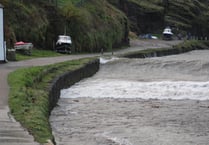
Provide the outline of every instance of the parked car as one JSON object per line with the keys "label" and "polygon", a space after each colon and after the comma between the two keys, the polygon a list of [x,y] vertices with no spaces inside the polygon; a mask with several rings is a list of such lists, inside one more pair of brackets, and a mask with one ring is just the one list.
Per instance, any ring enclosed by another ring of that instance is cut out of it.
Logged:
{"label": "parked car", "polygon": [[151,34],[143,34],[138,36],[140,37],[138,38],[143,39],[158,39],[158,37]]}

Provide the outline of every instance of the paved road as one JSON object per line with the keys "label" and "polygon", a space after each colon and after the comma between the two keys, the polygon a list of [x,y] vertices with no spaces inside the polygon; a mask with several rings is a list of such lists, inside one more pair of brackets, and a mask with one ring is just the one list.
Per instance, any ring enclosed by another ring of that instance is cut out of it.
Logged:
{"label": "paved road", "polygon": [[7,81],[7,75],[11,72],[19,68],[25,67],[36,66],[41,66],[60,62],[75,59],[79,59],[79,58],[95,56],[96,55],[70,55],[68,56],[59,57],[47,58],[41,58],[24,61],[16,62],[9,62],[5,64],[0,64],[0,77],[1,75],[0,82],[0,132],[0,145],[38,145],[34,141],[33,137],[30,135],[28,133],[24,128],[22,128],[20,124],[14,120],[14,118],[10,115],[9,111],[8,102],[9,87]]}
{"label": "paved road", "polygon": [[[101,54],[87,54],[85,55],[73,55],[57,57],[47,58],[41,58],[22,61],[16,62],[9,62],[4,64],[0,64],[0,145],[36,145],[39,143],[34,142],[32,136],[28,134],[28,132],[17,122],[15,120],[10,114],[9,112],[8,101],[9,87],[7,81],[7,75],[11,72],[19,68],[25,67],[36,66],[42,66],[46,65],[65,61],[70,60],[83,58],[88,57],[98,56]],[[121,54],[127,52],[140,50],[150,48],[157,48],[170,47],[176,44],[181,42],[179,41],[172,41],[150,40],[134,40],[136,41],[131,41],[131,47],[115,52],[114,51],[114,55]],[[112,53],[105,53],[109,55]]]}

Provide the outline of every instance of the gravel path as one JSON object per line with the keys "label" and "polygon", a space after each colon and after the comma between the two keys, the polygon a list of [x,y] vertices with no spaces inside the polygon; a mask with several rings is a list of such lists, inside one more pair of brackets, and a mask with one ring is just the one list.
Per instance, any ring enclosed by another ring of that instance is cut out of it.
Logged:
{"label": "gravel path", "polygon": [[[8,101],[9,87],[7,81],[7,75],[11,72],[19,68],[25,67],[36,66],[41,66],[69,60],[77,59],[87,57],[98,56],[101,54],[90,54],[86,55],[72,55],[59,57],[47,58],[41,58],[23,61],[17,62],[9,62],[5,64],[0,64],[0,117],[0,145],[20,145],[28,144],[26,145],[38,144],[34,142],[33,141],[33,137],[28,134],[19,124],[19,123],[15,121],[9,112]],[[123,53],[128,51],[132,51],[144,49],[149,48],[165,47],[169,47],[172,45],[179,43],[179,41],[171,41],[149,40],[145,40],[147,41],[140,40],[136,40],[131,42],[132,47],[114,53],[114,54],[118,54]],[[29,140],[25,140],[26,137],[26,139],[31,139]],[[23,133],[22,135],[20,134]]]}

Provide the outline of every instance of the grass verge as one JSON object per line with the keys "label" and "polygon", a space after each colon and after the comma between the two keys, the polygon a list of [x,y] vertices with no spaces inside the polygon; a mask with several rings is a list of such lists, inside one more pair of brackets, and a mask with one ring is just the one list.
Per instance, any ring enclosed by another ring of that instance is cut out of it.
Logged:
{"label": "grass verge", "polygon": [[74,60],[46,66],[42,66],[26,68],[19,69],[9,74],[8,79],[9,84],[11,88],[9,96],[9,106],[12,114],[14,115],[15,119],[21,123],[23,127],[27,128],[30,134],[32,134],[37,142],[41,143],[45,143],[47,139],[53,140],[52,132],[49,121],[49,116],[50,112],[49,107],[49,94],[48,89],[49,85],[55,77],[60,75],[68,71],[72,71],[76,69],[80,68],[91,61],[92,61],[96,58],[85,58],[87,59]]}
{"label": "grass verge", "polygon": [[61,54],[54,51],[47,50],[43,50],[33,49],[31,55],[25,55],[21,53],[17,52],[16,55],[16,60],[18,61],[30,59],[34,58],[47,57],[53,57],[66,55],[68,54]]}
{"label": "grass verge", "polygon": [[150,49],[142,50],[135,52],[131,52],[121,55],[122,57],[135,58],[141,58],[152,57],[156,57],[170,55],[178,54],[194,50],[198,50],[209,49],[209,41],[205,41],[193,40],[191,41],[186,41],[177,45],[176,45],[171,48],[154,48]]}

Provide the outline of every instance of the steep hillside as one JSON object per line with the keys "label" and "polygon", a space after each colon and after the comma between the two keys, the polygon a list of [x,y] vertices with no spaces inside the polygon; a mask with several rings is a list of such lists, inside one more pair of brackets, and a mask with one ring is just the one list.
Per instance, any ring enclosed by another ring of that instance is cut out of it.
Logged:
{"label": "steep hillside", "polygon": [[208,28],[208,13],[209,11],[207,1],[202,2],[197,0],[186,0],[182,1],[169,1],[168,6],[167,4],[167,9],[165,17],[165,23],[177,29],[184,30],[191,33],[195,35],[202,36],[209,36],[207,32]]}
{"label": "steep hillside", "polygon": [[67,3],[61,8],[65,17],[66,21],[67,29],[67,33],[72,36],[75,48],[77,52],[84,51],[97,52],[101,50],[102,47],[105,50],[110,50],[114,47],[127,43],[128,43],[128,21],[125,15],[120,11],[111,5],[107,1],[101,0],[94,0],[86,1],[82,0],[80,1],[74,1],[74,3]]}
{"label": "steep hillside", "polygon": [[175,34],[180,34],[185,35],[188,33],[200,37],[209,37],[208,30],[209,32],[209,7],[208,9],[209,1],[207,0],[184,0],[180,1],[164,0],[35,0],[37,1],[29,0],[0,0],[0,1],[5,7],[5,34],[8,48],[11,48],[13,43],[16,41],[29,41],[34,43],[36,47],[46,49],[52,49],[59,34],[66,34],[71,36],[73,41],[73,50],[77,52],[99,52],[102,48],[105,50],[110,50],[114,47],[117,47],[128,43],[128,34],[129,28],[137,34],[152,33],[161,33],[165,26],[171,26]]}
{"label": "steep hillside", "polygon": [[111,3],[126,13],[128,17],[131,22],[131,30],[137,33],[152,33],[161,32],[165,26],[171,26],[175,33],[186,33],[190,32],[192,35],[203,36],[209,36],[207,32],[209,30],[208,26],[209,20],[208,13],[209,15],[208,0],[184,0],[180,1],[172,0],[107,0]]}
{"label": "steep hillside", "polygon": [[164,21],[164,8],[160,0],[116,0],[108,0],[109,2],[117,7],[122,10],[126,14],[130,21],[130,26],[131,30],[137,33],[149,33],[154,31],[157,32],[162,29],[163,29]]}
{"label": "steep hillside", "polygon": [[113,47],[122,45],[128,42],[128,21],[125,15],[120,11],[111,5],[107,2],[103,0],[92,0],[88,1],[82,0],[38,0],[34,1],[30,0],[19,0],[15,1],[11,0],[1,0],[1,2],[5,7],[5,31],[6,39],[8,44],[8,48],[11,48],[13,43],[17,41],[29,41],[34,43],[36,47],[47,49],[52,49],[58,35],[66,33],[66,34],[71,36],[73,40],[73,47],[75,51],[79,52],[83,51],[88,52],[93,52],[100,51],[102,47],[105,50],[111,50]]}
{"label": "steep hillside", "polygon": [[59,12],[54,6],[47,2],[36,0],[38,1],[20,0],[15,1],[11,0],[2,0],[4,1],[0,1],[4,6],[5,31],[5,36],[7,43],[7,47],[9,48],[13,47],[13,43],[17,41],[23,41],[30,42],[34,43],[36,47],[41,48],[51,49],[52,47],[52,43],[57,36],[59,32],[60,27],[57,26],[62,26],[62,19],[56,19],[62,15]]}

